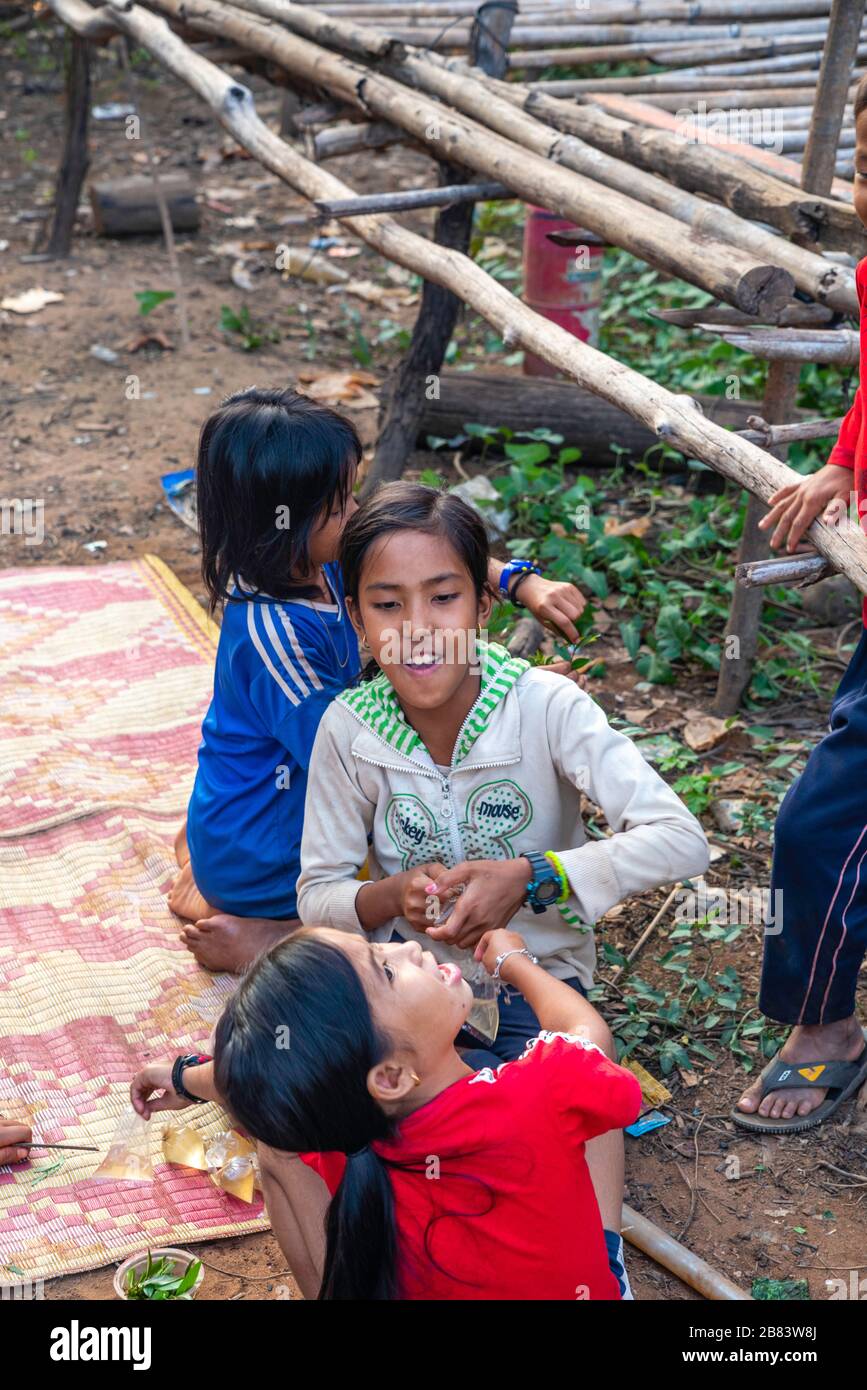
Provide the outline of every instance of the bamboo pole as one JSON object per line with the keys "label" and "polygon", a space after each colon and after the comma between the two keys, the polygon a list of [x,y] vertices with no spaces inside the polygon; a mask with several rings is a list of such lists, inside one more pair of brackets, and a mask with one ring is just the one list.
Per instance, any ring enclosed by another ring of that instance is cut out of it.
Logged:
{"label": "bamboo pole", "polygon": [[845,417],[807,421],[800,421],[790,424],[771,425],[761,416],[754,415],[748,417],[747,428],[737,431],[740,436],[767,449],[780,445],[799,441],[836,438]]}
{"label": "bamboo pole", "polygon": [[794,282],[789,272],[706,234],[699,238],[684,223],[523,148],[437,102],[422,97],[396,82],[257,18],[241,14],[218,0],[154,0],[157,8],[211,32],[220,32],[308,81],[315,82],[410,132],[437,154],[509,186],[526,201],[551,208],[660,269],[686,279],[746,312],[773,317],[791,298]]}
{"label": "bamboo pole", "polygon": [[[537,354],[587,388],[646,424],[660,440],[703,462],[764,499],[799,476],[767,453],[707,420],[689,397],[676,395],[579,340],[526,306],[464,255],[436,245],[384,217],[361,216],[346,224],[350,230],[386,258],[452,290],[502,334],[507,341]],[[133,37],[206,102],[220,123],[264,166],[310,200],[353,197],[355,190],[304,158],[282,140],[257,116],[251,92],[196,53],[170,30],[164,20],[134,4],[126,11],[112,9],[114,24]],[[867,537],[856,527],[832,527],[816,520],[806,533],[819,551],[867,595]],[[48,0],[54,13],[73,27],[90,13],[81,0]]]}
{"label": "bamboo pole", "polygon": [[809,362],[846,368],[858,367],[859,359],[859,332],[851,330],[817,330],[737,327],[701,322],[696,327],[722,339],[735,347],[765,360],[805,363]]}
{"label": "bamboo pole", "polygon": [[681,1243],[643,1215],[624,1204],[622,1219],[622,1232],[624,1239],[673,1273],[684,1282],[709,1299],[721,1301],[752,1301],[750,1296],[726,1277],[690,1251]]}
{"label": "bamboo pole", "polygon": [[[677,21],[691,16],[711,20],[742,20],[745,7],[744,0],[695,0],[686,7],[685,0],[629,0],[625,3],[588,7],[582,22],[615,23]],[[341,17],[386,18],[405,14],[411,10],[412,14],[424,17],[447,18],[474,13],[478,0],[369,0],[337,0],[329,5],[329,13]],[[820,17],[830,12],[830,0],[752,0],[748,8],[750,16],[784,19],[789,16]],[[543,16],[553,22],[558,16],[565,21],[575,20],[575,5],[550,6],[529,0],[522,7],[522,14]],[[297,0],[302,6],[315,4],[318,0]]]}
{"label": "bamboo pole", "polygon": [[840,131],[864,13],[864,0],[847,0],[847,4],[833,5],[828,36],[823,52],[815,105],[802,167],[802,185],[820,194],[829,194],[834,181],[835,153],[839,145]]}
{"label": "bamboo pole", "polygon": [[[375,454],[362,488],[362,496],[370,495],[381,482],[399,478],[418,437],[426,400],[426,387],[440,375],[446,352],[461,313],[461,299],[447,288],[426,277],[423,284],[420,307],[406,353],[389,379],[384,395]],[[471,58],[489,75],[501,76],[506,71],[506,51],[517,5],[481,6],[474,27],[471,42]],[[436,244],[463,253],[469,252],[475,204],[471,202],[450,202],[437,213],[433,237]],[[438,164],[441,184],[471,183],[472,176],[444,160]]]}
{"label": "bamboo pole", "polygon": [[795,555],[761,559],[741,564],[736,567],[736,583],[746,589],[753,589],[772,584],[781,584],[793,587],[807,587],[824,578],[831,572],[827,562],[823,556],[810,554]]}
{"label": "bamboo pole", "polygon": [[364,195],[346,200],[317,202],[317,207],[324,218],[341,218],[355,216],[361,213],[398,212],[437,206],[444,206],[454,202],[499,200],[514,197],[504,185],[496,183],[472,183],[440,186],[436,188],[410,190]]}
{"label": "bamboo pole", "polygon": [[[596,99],[607,113],[635,123],[635,127],[624,138],[628,153],[635,154],[645,142],[668,154],[661,171],[678,183],[685,180],[692,189],[716,196],[744,215],[772,221],[774,208],[787,197],[798,205],[804,219],[802,228],[773,223],[792,235],[810,235],[810,221],[813,225],[812,235],[830,249],[850,249],[852,243],[863,246],[864,231],[851,203],[851,188],[835,180],[832,197],[822,197],[800,188],[800,166],[783,157],[733,141],[723,141],[699,150],[700,158],[690,152],[692,147],[678,136],[681,125],[673,116],[630,98],[604,96]],[[745,192],[739,198],[726,175],[738,168]],[[676,138],[658,146],[653,134],[660,130]],[[768,190],[768,207],[753,194],[757,185]],[[734,165],[718,156],[736,156]],[[724,183],[725,195],[713,191]],[[681,150],[680,159],[673,156],[678,146]],[[740,162],[743,158],[749,162],[745,169]],[[761,173],[768,178],[762,182]]]}
{"label": "bamboo pole", "polygon": [[[466,114],[474,113],[499,132],[537,152],[623,191],[642,179],[642,173],[662,173],[688,191],[699,191],[723,200],[732,212],[773,223],[788,234],[803,233],[816,237],[818,226],[834,232],[824,239],[835,249],[863,249],[864,232],[851,206],[838,204],[835,200],[809,198],[773,175],[745,167],[743,159],[712,144],[689,143],[680,133],[637,125],[587,106],[575,106],[517,84],[486,79],[483,84],[466,65],[408,50],[400,61],[387,64],[389,73],[450,103]],[[243,9],[273,18],[314,41],[349,49],[376,34],[356,26],[345,32],[341,24],[310,6],[304,9],[288,0],[236,0]],[[659,180],[641,183],[640,200],[702,230],[719,210],[678,198],[670,183]],[[775,255],[779,244],[762,240],[767,234],[727,220],[728,235],[740,238],[735,243],[759,256]],[[596,158],[588,148],[559,142],[549,145],[539,123],[578,137],[621,163],[619,167]],[[842,311],[858,311],[853,275],[845,273],[840,277],[845,287],[838,302]],[[794,260],[804,274],[821,278],[827,267],[817,261],[808,273],[796,250]],[[518,120],[509,108],[514,105],[536,120],[531,124]],[[798,280],[799,287],[814,295],[814,289]],[[739,146],[744,153],[753,153],[750,146]]]}
{"label": "bamboo pole", "polygon": [[[660,177],[606,153],[576,137],[565,134],[552,145],[549,125],[528,115],[499,94],[504,84],[494,94],[488,85],[464,73],[459,74],[410,54],[398,64],[388,64],[390,74],[434,95],[468,115],[476,110],[489,128],[544,157],[636,199],[688,225],[698,235],[724,241],[757,258],[779,266],[791,275],[796,287],[821,303],[826,303],[844,313],[859,311],[853,273],[781,238],[724,208],[676,187]],[[251,7],[260,0],[246,0]]]}
{"label": "bamboo pole", "polygon": [[[514,70],[529,71],[554,66],[578,67],[596,62],[620,63],[640,60],[649,61],[669,67],[687,67],[692,64],[764,59],[784,54],[814,52],[824,41],[824,32],[786,37],[771,36],[726,42],[714,41],[703,43],[629,43],[596,48],[592,46],[514,50],[510,51],[510,67]],[[402,31],[400,36],[404,42],[413,41],[411,35]],[[420,34],[413,42],[424,44],[425,40]],[[443,43],[434,47],[447,46]]]}

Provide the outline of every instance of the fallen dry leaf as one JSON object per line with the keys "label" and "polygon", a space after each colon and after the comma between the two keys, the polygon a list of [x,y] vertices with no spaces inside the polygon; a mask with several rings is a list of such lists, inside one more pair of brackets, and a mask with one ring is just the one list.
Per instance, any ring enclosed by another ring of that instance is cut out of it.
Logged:
{"label": "fallen dry leaf", "polygon": [[370,280],[358,280],[354,279],[348,281],[343,287],[344,291],[369,302],[392,309],[411,304],[415,301],[416,297],[414,293],[381,286]]}
{"label": "fallen dry leaf", "polygon": [[614,537],[621,537],[629,535],[641,538],[646,534],[652,523],[651,517],[646,515],[620,522],[614,517],[607,518],[604,523],[604,534]]}
{"label": "fallen dry leaf", "polygon": [[35,287],[18,295],[5,297],[0,303],[0,309],[6,310],[22,315],[35,313],[41,311],[46,305],[63,300],[64,294],[46,290],[41,287]]}
{"label": "fallen dry leaf", "polygon": [[689,748],[696,752],[708,751],[722,742],[728,735],[730,731],[729,727],[725,721],[714,716],[705,715],[697,718],[688,720],[683,729],[683,738]]}
{"label": "fallen dry leaf", "polygon": [[137,352],[152,342],[162,350],[173,351],[173,344],[163,333],[156,331],[142,333],[125,345],[124,351]]}
{"label": "fallen dry leaf", "polygon": [[649,716],[650,711],[645,708],[624,708],[624,717],[631,723],[635,725],[643,725]]}
{"label": "fallen dry leaf", "polygon": [[378,407],[380,403],[377,397],[364,387],[379,384],[378,379],[370,373],[360,370],[348,370],[322,373],[317,375],[310,373],[299,373],[299,379],[311,382],[307,389],[307,394],[317,400],[328,402],[343,402],[357,409],[364,409]]}

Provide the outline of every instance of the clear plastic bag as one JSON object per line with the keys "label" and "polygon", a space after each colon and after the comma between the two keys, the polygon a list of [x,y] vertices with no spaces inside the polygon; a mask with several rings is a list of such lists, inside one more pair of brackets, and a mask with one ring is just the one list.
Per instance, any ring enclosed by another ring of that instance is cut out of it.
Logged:
{"label": "clear plastic bag", "polygon": [[147,1121],[130,1108],[123,1113],[119,1121],[105,1157],[92,1176],[98,1181],[121,1180],[137,1182],[153,1182],[154,1171],[151,1159],[151,1131]]}

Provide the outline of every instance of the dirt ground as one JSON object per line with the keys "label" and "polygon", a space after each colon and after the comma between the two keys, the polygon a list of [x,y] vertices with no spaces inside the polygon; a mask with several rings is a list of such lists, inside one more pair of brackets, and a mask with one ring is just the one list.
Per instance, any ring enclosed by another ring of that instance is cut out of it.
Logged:
{"label": "dirt ground", "polygon": [[[172,289],[174,283],[161,237],[104,240],[94,236],[89,212],[83,213],[70,259],[60,262],[29,261],[44,227],[64,122],[58,40],[28,50],[0,41],[6,80],[1,118],[7,131],[0,195],[0,294],[13,296],[37,286],[64,296],[32,316],[0,312],[0,433],[0,496],[45,500],[45,539],[37,546],[14,534],[0,539],[2,566],[41,564],[97,565],[150,552],[160,555],[201,600],[197,539],[166,506],[160,475],[192,465],[198,428],[222,395],[250,384],[295,383],[306,373],[356,369],[359,330],[372,342],[384,325],[411,328],[418,303],[407,301],[407,281],[335,228],[338,252],[327,263],[382,288],[386,301],[377,303],[256,266],[257,243],[305,245],[321,228],[302,220],[310,206],[249,159],[240,158],[201,104],[166,76],[143,67],[139,74],[142,119],[163,169],[187,170],[198,183],[202,214],[199,232],[178,237],[178,256],[188,307],[192,346],[182,350],[177,300],[164,303],[143,318],[134,292]],[[851,1105],[819,1132],[763,1141],[736,1132],[727,1116],[746,1079],[740,1064],[726,1051],[723,1062],[669,1075],[673,1123],[627,1145],[627,1201],[747,1290],[755,1277],[806,1278],[812,1299],[827,1298],[826,1279],[867,1275],[865,1131]],[[201,1296],[209,1300],[299,1297],[271,1234],[197,1245],[208,1266]],[[648,700],[628,694],[637,677],[616,646],[603,640],[599,649],[610,661],[598,696],[609,710],[645,703],[645,729],[660,733],[682,725],[686,707],[708,705],[713,683],[700,673]],[[408,187],[431,181],[430,164],[421,155],[399,148],[374,156],[333,160],[328,167],[360,192]],[[91,179],[143,171],[140,146],[125,139],[123,120],[92,122]],[[638,1299],[691,1299],[699,1296],[649,1260],[633,1252],[628,1263]],[[616,948],[628,951],[664,900],[663,892],[635,898],[603,928]],[[46,1290],[49,1298],[110,1298],[112,1269],[56,1279]],[[745,932],[731,952],[747,991],[757,987],[762,928]],[[222,305],[238,313],[244,305],[266,336],[260,348],[243,352],[238,335],[220,330]],[[111,58],[102,58],[95,76],[94,104],[130,99],[124,74]],[[796,707],[768,712],[765,722],[794,717],[808,739],[820,736],[824,705],[801,698]],[[642,957],[643,978],[663,989],[670,978],[657,965],[666,941],[663,926]],[[367,369],[383,381],[400,354],[393,337],[377,346]],[[767,837],[739,846],[765,882],[770,853]],[[377,411],[345,405],[369,445],[375,439]],[[260,112],[276,123],[279,101],[273,90],[254,80]],[[130,346],[147,331],[163,334],[173,347]],[[230,274],[241,259],[256,288],[244,291]],[[91,353],[94,344],[118,354],[110,365]],[[426,230],[431,214],[418,213],[406,225]],[[748,742],[737,754],[761,769]],[[726,855],[709,878],[726,881]]]}

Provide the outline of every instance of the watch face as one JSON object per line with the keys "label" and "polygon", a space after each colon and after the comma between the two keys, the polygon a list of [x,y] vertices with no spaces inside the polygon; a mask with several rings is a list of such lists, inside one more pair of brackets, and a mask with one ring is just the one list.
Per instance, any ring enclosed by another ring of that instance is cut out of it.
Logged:
{"label": "watch face", "polygon": [[558,882],[553,882],[547,881],[540,884],[536,890],[536,896],[539,901],[548,904],[554,901],[559,897],[560,887]]}

